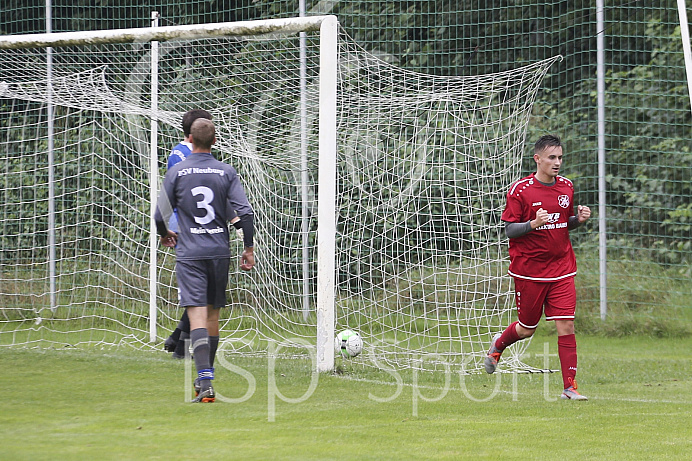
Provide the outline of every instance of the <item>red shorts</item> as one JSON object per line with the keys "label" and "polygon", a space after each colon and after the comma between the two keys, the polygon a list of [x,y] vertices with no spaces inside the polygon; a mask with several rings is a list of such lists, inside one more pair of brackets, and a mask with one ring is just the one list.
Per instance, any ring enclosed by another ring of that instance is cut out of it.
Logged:
{"label": "red shorts", "polygon": [[515,297],[518,313],[518,322],[525,328],[533,329],[537,327],[544,310],[547,320],[574,319],[576,300],[576,291],[573,276],[553,282],[536,282],[514,277]]}

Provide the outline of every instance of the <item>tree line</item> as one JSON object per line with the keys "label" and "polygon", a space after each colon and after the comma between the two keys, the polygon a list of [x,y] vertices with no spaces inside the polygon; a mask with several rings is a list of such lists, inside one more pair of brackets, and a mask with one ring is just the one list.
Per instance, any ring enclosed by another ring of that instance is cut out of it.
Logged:
{"label": "tree line", "polygon": [[[596,0],[539,2],[522,0],[464,1],[441,0],[307,2],[308,12],[336,14],[344,30],[362,46],[398,66],[427,74],[463,76],[500,72],[560,54],[565,60],[553,66],[537,99],[526,145],[544,131],[562,135],[570,152],[566,169],[577,181],[579,199],[585,203],[597,204],[597,184],[596,36],[603,32],[606,46],[606,133],[609,240],[630,257],[646,248],[647,256],[668,264],[689,266],[692,227],[691,116],[675,1],[657,0],[646,2],[626,2],[605,7],[606,27],[602,32],[596,29]],[[151,10],[161,12],[161,25],[185,24],[296,16],[298,1],[275,0],[155,1],[127,0],[73,1],[53,0],[52,28],[54,32],[150,26]],[[0,34],[38,33],[46,30],[45,0],[7,0],[0,14]],[[526,171],[533,166],[527,154]],[[587,232],[579,238],[593,239]]]}

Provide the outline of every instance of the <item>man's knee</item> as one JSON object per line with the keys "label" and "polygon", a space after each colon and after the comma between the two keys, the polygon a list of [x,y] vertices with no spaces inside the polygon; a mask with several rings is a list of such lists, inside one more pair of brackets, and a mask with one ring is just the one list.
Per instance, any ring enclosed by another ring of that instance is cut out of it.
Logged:
{"label": "man's knee", "polygon": [[202,328],[206,328],[207,320],[207,310],[205,306],[200,306],[198,307],[187,307],[186,309],[190,322],[190,326],[191,330]]}
{"label": "man's knee", "polygon": [[533,335],[536,330],[535,328],[526,328],[519,324],[517,324],[516,329],[517,335],[522,339],[528,338],[529,337]]}
{"label": "man's knee", "polygon": [[570,319],[566,319],[564,320],[555,320],[556,328],[558,336],[572,335],[575,333],[574,324],[574,320]]}

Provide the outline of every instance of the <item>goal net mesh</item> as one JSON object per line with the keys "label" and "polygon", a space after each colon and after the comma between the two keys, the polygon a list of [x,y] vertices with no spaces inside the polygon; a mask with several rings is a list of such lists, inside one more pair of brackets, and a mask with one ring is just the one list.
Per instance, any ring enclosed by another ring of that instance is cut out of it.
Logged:
{"label": "goal net mesh", "polygon": [[[257,267],[249,274],[232,265],[227,307],[222,313],[221,335],[228,349],[247,354],[264,354],[270,341],[296,345],[297,354],[306,342],[314,345],[316,326],[316,222],[318,198],[319,35],[306,32],[301,67],[301,42],[297,34],[172,41],[158,44],[158,109],[151,110],[151,43],[53,48],[51,79],[47,78],[46,49],[1,50],[0,81],[0,345],[160,348],[149,342],[149,275],[151,119],[158,120],[158,159],[162,178],[170,149],[182,139],[181,116],[192,107],[211,111],[217,128],[216,156],[236,166],[255,211]],[[361,49],[343,33],[339,37],[337,140],[336,332],[348,328],[362,334],[365,352],[353,360],[365,366],[435,368],[448,365],[478,371],[492,335],[509,325],[513,310],[506,242],[500,217],[508,185],[518,177],[533,103],[542,79],[556,58],[497,74],[468,77],[440,77],[405,71]],[[157,329],[160,340],[168,336],[180,317],[174,271],[174,250],[158,249]],[[506,370],[521,366],[522,343],[503,357]],[[232,239],[232,253],[241,254],[242,240]],[[49,107],[54,121],[49,132]]]}

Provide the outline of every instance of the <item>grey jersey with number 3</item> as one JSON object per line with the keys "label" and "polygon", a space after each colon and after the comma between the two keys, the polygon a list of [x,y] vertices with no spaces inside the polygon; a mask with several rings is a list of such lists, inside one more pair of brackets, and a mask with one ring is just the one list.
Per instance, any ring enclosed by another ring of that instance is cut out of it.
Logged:
{"label": "grey jersey with number 3", "polygon": [[[215,159],[210,153],[192,153],[186,160],[175,165],[168,170],[165,176],[157,210],[155,216],[158,225],[168,219],[166,209],[177,209],[179,226],[176,256],[178,260],[218,259],[230,257],[228,221],[237,215],[241,217],[254,214],[235,169],[231,166]],[[170,202],[163,208],[160,203],[166,196]]]}

